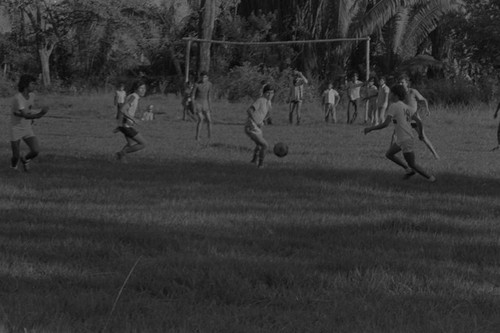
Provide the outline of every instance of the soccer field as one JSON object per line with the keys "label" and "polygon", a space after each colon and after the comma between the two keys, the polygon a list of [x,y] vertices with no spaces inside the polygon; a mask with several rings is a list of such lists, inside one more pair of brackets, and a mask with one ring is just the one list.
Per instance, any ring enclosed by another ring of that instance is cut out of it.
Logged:
{"label": "soccer field", "polygon": [[436,176],[437,183],[430,183],[418,175],[404,182],[403,171],[384,157],[393,129],[387,129],[363,135],[360,116],[356,125],[345,125],[344,110],[339,110],[340,124],[325,124],[319,105],[305,105],[303,126],[287,125],[287,106],[276,104],[272,114],[275,125],[264,127],[264,135],[272,145],[281,140],[289,145],[289,155],[282,159],[268,153],[264,170],[250,164],[253,145],[243,131],[247,104],[215,103],[213,137],[208,142],[204,126],[200,143],[195,141],[195,123],[182,121],[180,101],[174,97],[147,96],[140,105],[154,104],[159,114],[154,122],[139,122],[138,129],[148,143],[146,150],[130,155],[126,164],[116,161],[112,155],[124,145],[123,135],[111,133],[114,126],[112,96],[94,95],[86,96],[40,96],[41,102],[50,105],[50,112],[33,127],[41,143],[41,156],[33,162],[31,174],[9,170],[10,149],[8,131],[9,99],[0,99],[0,177],[0,332],[404,332],[499,332],[500,324],[500,152],[489,151],[495,144],[497,122],[488,108],[431,109],[433,115],[424,118],[425,130],[442,158],[436,161],[422,143],[417,143],[417,162]]}

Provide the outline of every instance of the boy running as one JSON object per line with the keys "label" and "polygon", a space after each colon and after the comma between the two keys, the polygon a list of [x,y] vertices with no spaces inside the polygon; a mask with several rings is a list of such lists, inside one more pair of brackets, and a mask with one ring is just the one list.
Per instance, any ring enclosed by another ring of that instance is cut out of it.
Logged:
{"label": "boy running", "polygon": [[[426,98],[422,96],[420,92],[417,90],[409,87],[409,79],[407,75],[402,75],[399,79],[399,84],[403,86],[406,93],[406,97],[404,101],[416,115],[417,119],[418,117],[422,124],[421,118],[418,112],[418,102],[424,102],[426,109],[426,115],[430,117],[430,112],[428,102]],[[422,128],[422,137],[420,138],[425,144],[431,152],[436,159],[440,158],[431,142],[427,137]]]}
{"label": "boy running", "polygon": [[250,107],[247,111],[248,118],[244,128],[245,132],[256,145],[254,151],[251,163],[257,163],[258,168],[262,168],[266,151],[269,146],[263,136],[262,127],[271,107],[271,100],[274,95],[274,88],[268,83],[263,89],[263,96],[257,99]]}
{"label": "boy running", "polygon": [[[34,106],[36,78],[30,75],[22,75],[18,84],[18,92],[14,97],[12,103],[10,127],[11,131],[11,147],[12,151],[11,168],[17,170],[20,160],[25,172],[29,172],[29,164],[31,160],[38,156],[39,152],[39,142],[33,131],[32,126],[33,120],[43,117],[48,111],[47,107],[42,108],[40,112],[36,113],[31,113]],[[23,157],[20,155],[20,143],[22,139],[31,151]]]}
{"label": "boy running", "polygon": [[192,99],[194,102],[194,109],[197,116],[197,120],[196,133],[195,139],[198,141],[200,137],[200,132],[202,125],[204,119],[207,123],[208,138],[210,139],[211,135],[212,120],[211,119],[211,100],[210,96],[213,83],[209,82],[209,78],[207,72],[204,71],[200,73],[200,80],[195,86],[192,93]]}
{"label": "boy running", "polygon": [[[392,122],[395,128],[395,139],[386,153],[386,157],[398,165],[405,169],[406,174],[403,179],[408,179],[417,172],[430,182],[435,182],[436,178],[428,173],[415,162],[415,155],[413,150],[414,142],[413,132],[411,123],[412,119],[417,125],[417,131],[421,140],[423,135],[421,123],[420,119],[413,110],[404,103],[406,96],[406,92],[403,86],[396,85],[391,88],[391,104],[388,109],[386,118],[384,122],[378,125],[365,128],[363,133],[367,134],[374,130],[379,130],[387,127]],[[402,150],[405,162],[395,155]]]}
{"label": "boy running", "polygon": [[116,153],[116,159],[121,160],[128,154],[144,149],[147,144],[141,134],[134,128],[135,122],[134,118],[138,107],[139,99],[145,95],[146,91],[146,84],[142,81],[136,81],[133,86],[133,93],[127,96],[124,104],[122,105],[118,119],[118,126],[114,132],[122,132],[126,140],[126,144],[120,151]]}
{"label": "boy running", "polygon": [[328,86],[328,90],[327,88],[323,93],[322,97],[323,101],[323,106],[325,117],[325,122],[329,123],[328,122],[330,117],[332,117],[332,122],[335,123],[337,122],[336,113],[336,107],[338,104],[340,100],[340,96],[338,92],[334,89],[333,88],[333,84],[329,82]]}

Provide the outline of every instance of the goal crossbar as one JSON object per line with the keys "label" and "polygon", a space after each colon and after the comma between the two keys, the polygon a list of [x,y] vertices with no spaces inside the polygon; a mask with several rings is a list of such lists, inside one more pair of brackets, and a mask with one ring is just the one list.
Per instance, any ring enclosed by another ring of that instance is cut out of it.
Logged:
{"label": "goal crossbar", "polygon": [[369,68],[370,70],[370,37],[348,38],[325,39],[307,40],[281,41],[259,42],[249,42],[227,41],[205,39],[201,39],[189,37],[182,38],[186,43],[186,54],[185,77],[185,82],[189,81],[190,54],[191,46],[192,42],[216,44],[239,45],[273,45],[296,44],[330,43],[332,42],[355,41],[366,41],[366,80],[368,80],[370,75]]}

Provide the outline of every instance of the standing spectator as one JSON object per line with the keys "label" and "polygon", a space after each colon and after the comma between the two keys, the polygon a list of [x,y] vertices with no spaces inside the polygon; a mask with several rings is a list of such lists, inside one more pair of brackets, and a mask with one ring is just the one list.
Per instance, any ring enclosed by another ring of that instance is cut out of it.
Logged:
{"label": "standing spectator", "polygon": [[[358,80],[358,74],[354,73],[352,77],[351,81],[348,81],[347,86],[348,101],[347,112],[347,123],[352,125],[357,117],[360,101],[360,90],[363,83]],[[354,109],[353,115],[352,113],[352,119],[350,116],[350,109],[352,105]]]}
{"label": "standing spectator", "polygon": [[364,124],[369,122],[373,125],[376,112],[377,101],[378,93],[378,89],[375,85],[375,78],[371,77],[368,82],[367,86],[365,88],[365,94],[364,101],[366,101],[365,109],[365,113]]}
{"label": "standing spectator", "polygon": [[385,77],[380,77],[379,82],[379,86],[377,99],[376,104],[377,102],[377,109],[374,118],[375,125],[377,125],[385,120],[385,112],[388,106],[389,102],[389,100],[390,88],[387,86]]}
{"label": "standing spectator", "polygon": [[198,142],[200,135],[200,131],[202,126],[202,122],[205,120],[207,123],[208,138],[210,139],[211,135],[212,124],[211,115],[211,94],[212,84],[209,80],[207,72],[203,71],[200,75],[200,81],[195,85],[192,93],[192,97],[194,104],[194,109],[197,116],[196,136],[195,137]]}
{"label": "standing spectator", "polygon": [[336,113],[336,108],[340,100],[340,96],[338,92],[333,88],[333,84],[329,83],[327,89],[323,92],[322,99],[323,108],[325,116],[325,122],[329,123],[328,122],[330,117],[332,118],[332,122],[335,123],[337,122]]}
{"label": "standing spectator", "polygon": [[303,102],[304,90],[304,85],[309,83],[305,76],[301,72],[297,70],[293,70],[292,74],[292,78],[290,86],[290,92],[289,103],[290,101],[289,110],[289,121],[292,125],[293,121],[294,112],[296,116],[296,124],[300,126],[301,116],[301,107]]}

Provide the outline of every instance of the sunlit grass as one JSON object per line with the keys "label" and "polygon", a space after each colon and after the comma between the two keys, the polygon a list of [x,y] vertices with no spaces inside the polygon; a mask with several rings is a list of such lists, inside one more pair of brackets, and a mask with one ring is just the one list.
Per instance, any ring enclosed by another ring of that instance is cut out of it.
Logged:
{"label": "sunlit grass", "polygon": [[[312,104],[305,107],[303,126],[288,126],[285,106],[275,105],[274,124],[263,129],[269,142],[285,141],[290,147],[290,154],[282,159],[269,155],[262,171],[249,164],[252,144],[242,131],[246,104],[217,103],[214,108],[214,138],[194,142],[194,122],[182,122],[180,101],[174,97],[147,96],[142,105],[153,103],[159,112],[156,122],[139,123],[139,129],[148,142],[147,149],[129,157],[127,164],[117,163],[112,156],[125,142],[120,135],[112,134],[114,111],[111,96],[93,95],[85,96],[41,96],[41,102],[51,105],[51,113],[36,123],[35,130],[41,141],[42,153],[30,174],[8,170],[8,130],[0,132],[2,158],[0,193],[0,332],[99,332],[110,319],[109,332],[496,332],[500,330],[500,251],[498,154],[488,150],[495,144],[496,125],[486,107],[474,107],[471,112],[434,109],[432,117],[424,119],[429,136],[443,158],[436,162],[422,144],[417,145],[417,161],[439,178],[434,185],[417,176],[408,181],[401,180],[402,171],[383,157],[391,136],[390,129],[363,136],[361,125],[324,124],[321,110]],[[139,258],[138,264],[110,316],[111,308],[128,273]],[[0,108],[6,109],[9,100],[0,100]],[[4,112],[0,119],[6,125],[9,119]]]}

